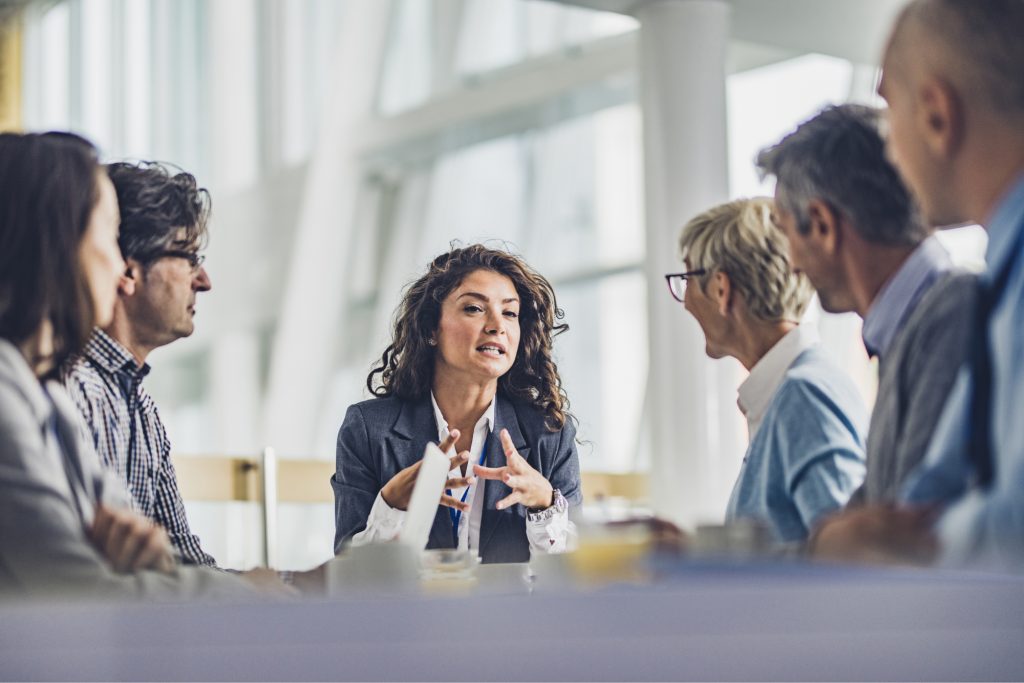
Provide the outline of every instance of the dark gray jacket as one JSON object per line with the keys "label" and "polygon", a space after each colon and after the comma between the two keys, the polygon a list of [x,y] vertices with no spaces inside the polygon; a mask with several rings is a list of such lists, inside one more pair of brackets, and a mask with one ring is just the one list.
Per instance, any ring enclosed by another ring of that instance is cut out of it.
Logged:
{"label": "dark gray jacket", "polygon": [[851,497],[850,505],[895,501],[906,478],[923,457],[960,367],[968,355],[976,292],[976,275],[955,271],[944,276],[925,293],[896,337],[888,354],[880,363],[878,392],[871,419],[867,442],[867,473],[864,485]]}
{"label": "dark gray jacket", "polygon": [[[335,550],[339,552],[345,542],[364,529],[371,509],[380,490],[398,472],[422,459],[427,442],[437,442],[438,430],[429,395],[418,401],[410,402],[394,397],[373,399],[350,406],[338,434],[336,454],[336,471],[330,480],[334,491],[336,523]],[[494,428],[487,442],[487,466],[500,467],[506,464],[499,438],[501,429],[507,429],[518,452],[575,506],[582,502],[578,457],[575,445],[575,430],[570,420],[558,433],[545,428],[543,414],[525,402],[505,396],[500,391],[496,396]],[[480,537],[480,555],[483,562],[525,562],[531,558],[526,532],[526,509],[518,504],[499,512],[494,505],[512,491],[501,481],[486,480]],[[453,548],[452,523],[446,508],[439,506],[429,537],[427,548]]]}

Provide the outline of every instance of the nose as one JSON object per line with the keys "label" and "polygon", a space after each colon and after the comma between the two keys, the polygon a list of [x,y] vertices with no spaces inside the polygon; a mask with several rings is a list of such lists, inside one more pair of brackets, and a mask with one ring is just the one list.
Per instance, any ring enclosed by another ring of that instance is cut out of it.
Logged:
{"label": "nose", "polygon": [[212,282],[205,268],[202,265],[193,277],[193,289],[197,291],[209,291],[212,287]]}
{"label": "nose", "polygon": [[504,319],[500,312],[491,311],[485,324],[485,332],[488,334],[501,334],[505,333],[504,323]]}

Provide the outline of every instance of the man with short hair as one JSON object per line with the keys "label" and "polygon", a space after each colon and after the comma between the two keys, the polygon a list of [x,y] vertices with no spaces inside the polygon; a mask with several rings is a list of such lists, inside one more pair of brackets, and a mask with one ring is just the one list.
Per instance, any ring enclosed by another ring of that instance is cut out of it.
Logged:
{"label": "man with short hair", "polygon": [[761,152],[756,162],[762,174],[776,177],[775,217],[788,239],[793,268],[806,274],[817,290],[823,308],[832,313],[855,312],[864,319],[863,340],[870,355],[879,359],[879,386],[867,439],[867,474],[864,484],[851,499],[850,505],[896,500],[905,477],[921,460],[963,358],[968,340],[974,276],[954,271],[948,254],[918,217],[915,205],[893,166],[885,158],[884,142],[879,132],[879,111],[865,106],[849,104],[827,108],[773,146]]}
{"label": "man with short hair", "polygon": [[712,208],[689,220],[678,241],[687,272],[666,275],[671,293],[699,323],[706,339],[706,352],[711,358],[735,357],[750,373],[738,389],[738,404],[747,421],[750,441],[726,510],[726,523],[752,519],[764,523],[777,543],[800,544],[820,520],[843,506],[864,479],[864,433],[868,413],[851,378],[827,358],[814,331],[798,323],[813,294],[807,279],[792,270],[784,236],[771,220],[771,201],[765,198],[735,200]]}
{"label": "man with short hair", "polygon": [[127,267],[119,283],[119,295],[112,323],[103,330],[96,329],[84,352],[63,374],[64,382],[85,420],[102,462],[126,483],[137,511],[165,527],[172,544],[186,564],[215,565],[215,559],[203,551],[198,537],[191,533],[170,455],[171,445],[155,404],[141,383],[150,370],[146,360],[151,351],[193,333],[196,296],[212,287],[200,253],[206,238],[210,203],[208,191],[197,186],[194,176],[184,172],[173,174],[159,164],[144,162],[139,164],[113,163],[106,167],[116,190],[121,216],[119,244]]}
{"label": "man with short hair", "polygon": [[889,104],[889,147],[895,162],[932,225],[980,222],[988,232],[987,270],[980,278],[971,356],[958,377],[921,467],[912,477],[905,492],[908,507],[868,506],[843,516],[818,535],[819,552],[835,557],[907,560],[932,544],[941,564],[1020,572],[1024,569],[1024,425],[1019,413],[1024,401],[1024,255],[1024,39],[1024,0],[913,0],[898,19],[885,53],[879,92]]}

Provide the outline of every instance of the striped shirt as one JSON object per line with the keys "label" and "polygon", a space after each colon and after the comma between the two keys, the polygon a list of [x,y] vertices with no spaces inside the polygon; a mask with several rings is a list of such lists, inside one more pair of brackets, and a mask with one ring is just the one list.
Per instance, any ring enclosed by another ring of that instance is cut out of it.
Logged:
{"label": "striped shirt", "polygon": [[97,329],[80,357],[68,365],[63,374],[63,382],[85,419],[90,436],[103,463],[125,482],[132,496],[134,509],[165,528],[172,544],[186,563],[215,566],[215,559],[202,550],[199,538],[191,533],[170,455],[171,445],[154,401],[141,384],[150,369],[149,364],[138,365],[130,352],[107,334]]}

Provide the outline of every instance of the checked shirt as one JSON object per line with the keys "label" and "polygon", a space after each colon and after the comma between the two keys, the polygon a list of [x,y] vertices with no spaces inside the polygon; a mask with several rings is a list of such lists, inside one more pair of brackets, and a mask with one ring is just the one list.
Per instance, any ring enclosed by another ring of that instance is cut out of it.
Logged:
{"label": "checked shirt", "polygon": [[104,465],[115,472],[129,488],[136,511],[164,527],[174,547],[187,563],[214,566],[216,560],[202,550],[199,538],[191,533],[170,455],[171,445],[154,401],[142,386],[142,381],[150,369],[148,364],[138,365],[130,352],[107,334],[97,328],[81,356],[67,366],[62,380],[84,418],[91,438]]}

